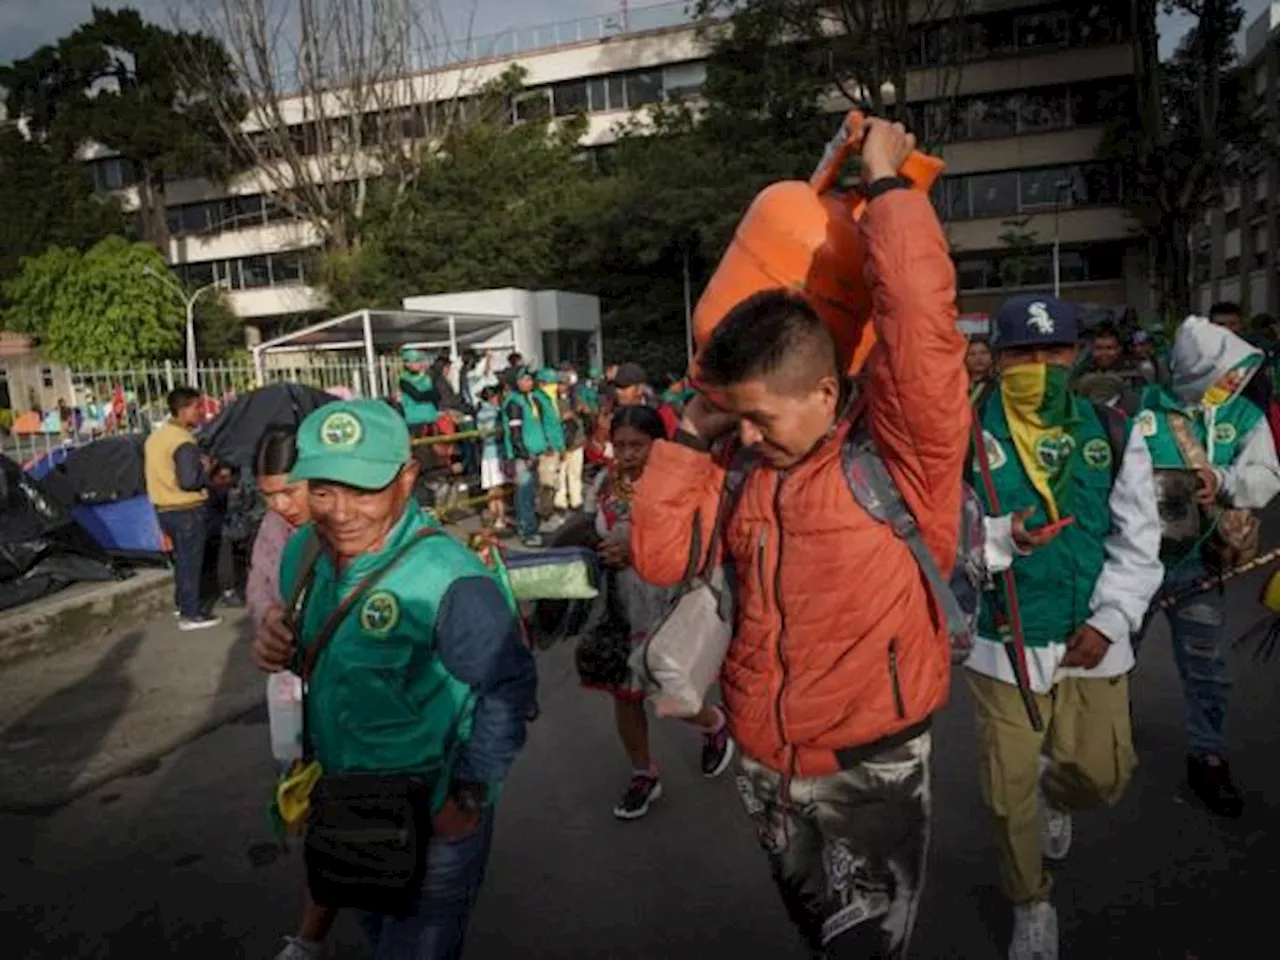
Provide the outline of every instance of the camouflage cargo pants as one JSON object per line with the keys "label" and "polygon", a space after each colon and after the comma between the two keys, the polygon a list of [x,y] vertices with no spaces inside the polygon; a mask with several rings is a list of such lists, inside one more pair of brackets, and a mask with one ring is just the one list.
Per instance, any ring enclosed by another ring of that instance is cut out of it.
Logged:
{"label": "camouflage cargo pants", "polygon": [[788,913],[804,937],[813,956],[825,960],[901,960],[905,958],[923,886],[931,820],[929,774],[930,736],[929,732],[831,776],[791,779],[788,804],[780,797],[784,779],[776,772],[745,757],[738,778],[738,788],[770,863]]}

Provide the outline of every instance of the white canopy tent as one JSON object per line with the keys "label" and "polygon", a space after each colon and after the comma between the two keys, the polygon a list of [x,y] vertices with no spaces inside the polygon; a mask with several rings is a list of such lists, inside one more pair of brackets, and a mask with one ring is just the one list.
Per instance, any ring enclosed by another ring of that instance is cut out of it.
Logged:
{"label": "white canopy tent", "polygon": [[456,361],[464,349],[473,348],[485,351],[512,351],[516,349],[516,326],[518,318],[513,315],[366,309],[323,321],[277,337],[252,348],[255,373],[259,384],[264,383],[268,356],[323,351],[361,350],[373,395],[385,395],[388,391],[379,360],[380,352],[413,348],[435,351],[446,351]]}

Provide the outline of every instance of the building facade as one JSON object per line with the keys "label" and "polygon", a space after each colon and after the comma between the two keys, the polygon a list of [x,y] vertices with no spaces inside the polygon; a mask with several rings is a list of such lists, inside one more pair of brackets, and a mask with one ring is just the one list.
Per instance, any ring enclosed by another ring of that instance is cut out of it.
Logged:
{"label": "building facade", "polygon": [[1280,214],[1277,192],[1280,188],[1280,112],[1277,87],[1280,83],[1280,2],[1273,2],[1246,30],[1241,69],[1248,117],[1259,138],[1255,148],[1235,157],[1228,171],[1222,206],[1208,213],[1193,242],[1192,273],[1195,286],[1194,305],[1199,312],[1207,313],[1215,301],[1238,302],[1247,317],[1259,314],[1280,315],[1280,261],[1273,252]]}
{"label": "building facade", "polygon": [[[1026,2],[1022,0],[969,0],[966,21],[921,25],[913,32],[913,68],[905,96],[910,120],[921,138],[944,156],[949,167],[934,196],[948,228],[959,271],[962,310],[986,312],[1016,289],[1051,287],[1056,273],[1064,296],[1105,304],[1143,305],[1148,295],[1140,242],[1121,207],[1124,185],[1119,171],[1096,159],[1104,123],[1132,97],[1133,52],[1129,43],[1128,0]],[[588,119],[583,148],[608,148],[619,124],[665,98],[696,96],[706,79],[705,36],[690,19],[684,0],[472,42],[472,61],[443,69],[425,89],[460,91],[477,88],[518,62],[527,71],[526,88],[513,105],[513,122],[584,113]],[[250,171],[221,186],[193,180],[169,184],[170,263],[190,285],[225,280],[252,343],[325,306],[308,270],[320,238],[313,228],[274,208],[262,178]],[[90,156],[98,185],[132,197],[131,171],[119,157]],[[939,70],[940,51],[958,51],[950,67]]]}

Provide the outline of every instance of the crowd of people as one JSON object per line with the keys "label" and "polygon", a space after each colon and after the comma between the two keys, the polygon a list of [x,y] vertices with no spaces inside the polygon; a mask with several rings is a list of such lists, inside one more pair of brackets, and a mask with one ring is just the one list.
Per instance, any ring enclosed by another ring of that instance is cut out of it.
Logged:
{"label": "crowd of people", "polygon": [[[982,795],[1013,924],[1009,960],[1056,960],[1060,945],[1047,862],[1069,855],[1074,811],[1118,802],[1138,761],[1131,728],[1130,679],[1152,616],[1167,609],[1185,701],[1189,786],[1213,815],[1239,816],[1243,805],[1228,768],[1228,681],[1221,576],[1257,551],[1257,514],[1280,490],[1265,353],[1216,317],[1184,320],[1163,357],[1152,343],[1101,329],[1085,340],[1076,306],[1046,294],[1012,298],[993,319],[990,342],[967,344],[958,329],[954,264],[930,200],[896,175],[914,142],[900,126],[871,120],[861,156],[867,207],[860,224],[877,344],[855,380],[815,308],[795,291],[765,291],[731,309],[699,353],[696,382],[647,395],[642,370],[533,370],[515,356],[499,371],[485,357],[467,357],[454,398],[437,381],[450,362],[407,354],[399,417],[382,401],[357,400],[320,407],[291,435],[263,440],[259,484],[278,518],[261,532],[253,560],[254,660],[266,671],[292,670],[303,679],[304,756],[285,781],[306,784],[306,908],[280,960],[318,957],[336,909],[359,910],[379,960],[459,958],[492,840],[493,812],[536,707],[536,666],[522,635],[519,607],[500,574],[442,532],[416,502],[422,472],[468,475],[474,467],[489,490],[513,487],[511,521],[494,495],[493,530],[510,524],[529,548],[579,506],[591,519],[593,544],[619,598],[609,622],[590,624],[581,645],[609,632],[628,648],[661,632],[693,576],[718,567],[733,586],[731,616],[720,603],[686,620],[690,650],[713,650],[718,621],[732,634],[719,665],[720,701],[684,718],[703,739],[703,773],[717,776],[738,756],[737,787],[792,921],[815,958],[905,958],[919,912],[933,813],[931,722],[948,700],[955,662],[976,709]],[[615,814],[634,821],[662,794],[642,698],[649,686],[624,663],[607,684],[632,778]],[[980,585],[967,627],[950,622],[937,579],[954,566]],[[913,522],[889,523],[856,467],[874,464]],[[1126,349],[1139,377],[1116,393],[1087,378],[1111,370]],[[174,481],[167,528],[183,535],[190,473]],[[164,450],[189,461],[180,402]],[[970,502],[981,507],[975,530],[959,521]]]}

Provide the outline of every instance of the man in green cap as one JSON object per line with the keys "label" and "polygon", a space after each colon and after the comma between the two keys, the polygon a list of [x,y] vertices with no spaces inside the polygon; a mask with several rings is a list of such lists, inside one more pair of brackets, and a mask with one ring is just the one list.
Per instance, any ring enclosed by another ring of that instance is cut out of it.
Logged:
{"label": "man in green cap", "polygon": [[422,350],[407,348],[402,353],[405,370],[399,381],[399,387],[404,417],[412,436],[427,435],[434,427],[440,415],[440,397],[430,369],[429,358]]}
{"label": "man in green cap", "polygon": [[307,481],[312,523],[298,531],[285,548],[280,571],[281,596],[291,596],[317,536],[320,549],[295,629],[279,606],[269,610],[252,646],[255,662],[267,672],[300,667],[323,626],[345,603],[349,608],[313,664],[306,702],[308,741],[325,777],[367,772],[415,777],[431,783],[431,826],[422,891],[409,915],[363,915],[378,958],[420,960],[461,956],[467,917],[481,886],[493,831],[493,805],[501,784],[525,739],[526,723],[535,709],[536,677],[533,658],[523,642],[511,600],[490,570],[470,551],[434,527],[412,496],[417,471],[405,422],[388,405],[371,399],[329,404],[308,415],[298,430],[298,457],[289,481]]}

